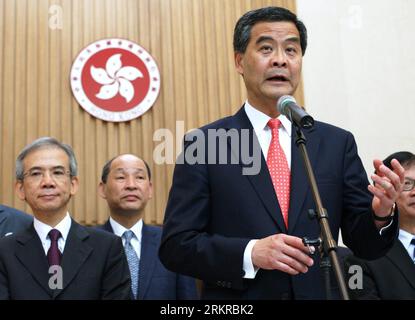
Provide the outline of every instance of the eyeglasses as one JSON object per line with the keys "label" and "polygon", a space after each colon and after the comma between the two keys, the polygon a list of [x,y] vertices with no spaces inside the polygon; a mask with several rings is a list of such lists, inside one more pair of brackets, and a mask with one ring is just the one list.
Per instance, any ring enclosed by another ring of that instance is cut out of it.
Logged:
{"label": "eyeglasses", "polygon": [[415,181],[414,179],[406,178],[405,179],[403,189],[403,191],[409,191],[413,190],[413,189],[415,185]]}
{"label": "eyeglasses", "polygon": [[39,182],[46,177],[46,173],[48,173],[49,177],[54,181],[58,183],[63,181],[67,178],[66,177],[70,175],[70,171],[66,170],[63,168],[44,169],[34,168],[24,173],[23,177],[28,180],[32,182],[37,183]]}

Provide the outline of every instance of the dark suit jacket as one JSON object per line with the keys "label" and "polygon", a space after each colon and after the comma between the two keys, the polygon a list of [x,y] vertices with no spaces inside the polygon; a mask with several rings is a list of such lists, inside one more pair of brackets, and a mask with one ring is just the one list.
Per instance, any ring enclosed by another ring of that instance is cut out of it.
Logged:
{"label": "dark suit jacket", "polygon": [[[228,153],[228,164],[220,164],[219,154],[223,157],[223,151],[218,147],[197,148],[189,142],[185,142],[185,148],[176,165],[166,210],[160,254],[161,261],[168,269],[204,280],[203,298],[254,299],[324,299],[324,294],[317,255],[314,266],[305,274],[293,276],[277,271],[259,270],[254,280],[243,279],[243,254],[247,244],[252,239],[259,239],[278,233],[284,233],[299,237],[317,237],[321,233],[317,221],[310,221],[306,211],[315,207],[300,152],[295,143],[295,130],[292,136],[291,189],[288,230],[286,229],[265,159],[261,152],[261,171],[255,175],[242,175],[242,167],[250,167],[246,156],[240,156],[248,148],[252,152],[254,146],[259,147],[259,143],[243,107],[235,115],[217,121],[202,128],[197,134],[209,142],[209,129],[221,129],[237,131],[240,137],[248,131],[249,141],[233,145],[229,138],[225,148]],[[339,227],[342,227],[343,241],[358,255],[372,259],[384,254],[391,245],[397,230],[396,217],[390,229],[381,237],[373,221],[371,205],[372,197],[367,188],[368,180],[351,133],[327,124],[317,122],[311,130],[304,130],[311,163],[314,169],[323,203],[329,214],[330,225],[334,238],[338,238]],[[182,157],[187,153],[195,154],[206,163],[191,164]],[[195,133],[189,133],[187,139]],[[212,149],[217,154],[212,156]],[[212,158],[217,162],[212,164]]]}
{"label": "dark suit jacket", "polygon": [[81,226],[72,220],[72,224],[66,242],[61,263],[63,275],[63,289],[51,290],[48,284],[52,274],[48,274],[49,267],[45,253],[40,240],[32,224],[29,228],[17,234],[0,239],[0,299],[78,299],[82,300],[89,299],[130,299],[130,281],[127,262],[121,242],[119,238],[105,232]]}
{"label": "dark suit jacket", "polygon": [[[386,299],[390,300],[395,299],[415,299],[415,264],[400,241],[396,239],[392,248],[384,257],[373,261],[367,261],[351,256],[346,259],[346,269],[353,265],[358,265],[362,267],[363,277],[362,289],[349,290],[351,298],[356,299]],[[355,272],[348,275],[353,276]]]}
{"label": "dark suit jacket", "polygon": [[0,238],[6,235],[10,235],[25,229],[30,226],[33,220],[32,216],[29,215],[21,211],[2,205],[0,205]]}
{"label": "dark suit jacket", "polygon": [[[196,287],[195,279],[168,271],[160,262],[158,256],[158,249],[160,244],[161,234],[161,227],[149,226],[143,223],[142,235],[142,239],[139,274],[138,300],[187,300],[198,299]],[[109,221],[100,228],[109,232],[114,233]]]}

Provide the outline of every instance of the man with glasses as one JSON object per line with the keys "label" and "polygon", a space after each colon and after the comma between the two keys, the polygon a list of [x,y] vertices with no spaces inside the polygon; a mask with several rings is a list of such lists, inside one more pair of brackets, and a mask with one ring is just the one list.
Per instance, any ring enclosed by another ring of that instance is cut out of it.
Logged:
{"label": "man with glasses", "polygon": [[68,212],[68,203],[78,190],[77,163],[72,148],[68,145],[61,143],[53,138],[45,137],[36,140],[24,148],[19,155],[16,162],[16,191],[19,198],[27,202],[33,211],[34,221],[31,226],[23,231],[0,240],[0,299],[95,299],[129,299],[130,281],[127,262],[120,239],[114,235],[82,226],[72,220]]}
{"label": "man with glasses", "polygon": [[396,239],[393,246],[385,256],[379,259],[371,261],[360,260],[353,256],[347,257],[346,270],[355,265],[361,266],[363,271],[363,281],[361,287],[355,289],[349,288],[352,297],[356,299],[415,299],[415,201],[415,155],[410,152],[396,152],[385,159],[383,163],[390,168],[392,158],[397,159],[405,169],[404,173],[405,177],[403,191],[396,202],[396,206],[399,213],[399,235]]}

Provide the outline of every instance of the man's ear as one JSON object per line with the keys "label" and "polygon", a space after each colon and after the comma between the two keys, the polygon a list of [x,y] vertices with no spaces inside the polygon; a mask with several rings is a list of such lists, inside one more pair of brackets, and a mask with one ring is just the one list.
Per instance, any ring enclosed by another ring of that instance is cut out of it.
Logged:
{"label": "man's ear", "polygon": [[101,181],[98,186],[98,193],[101,198],[106,199],[105,188],[105,184]]}
{"label": "man's ear", "polygon": [[74,176],[75,177],[71,177],[71,188],[70,193],[73,197],[77,192],[79,187],[79,181],[78,177]]}
{"label": "man's ear", "polygon": [[239,52],[235,52],[234,55],[235,65],[237,72],[241,75],[245,74],[244,73],[243,62],[243,54]]}
{"label": "man's ear", "polygon": [[19,180],[15,182],[15,191],[17,195],[20,200],[25,201],[26,197],[25,196],[25,191],[23,185],[23,181]]}
{"label": "man's ear", "polygon": [[149,189],[149,198],[150,200],[153,196],[153,185],[151,181],[148,183],[150,184]]}

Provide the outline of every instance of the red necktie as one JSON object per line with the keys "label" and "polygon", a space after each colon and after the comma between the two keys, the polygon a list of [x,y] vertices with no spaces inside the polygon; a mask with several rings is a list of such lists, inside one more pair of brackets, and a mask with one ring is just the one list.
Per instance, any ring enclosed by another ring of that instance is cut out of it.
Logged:
{"label": "red necktie", "polygon": [[272,131],[272,137],[267,156],[267,164],[281,210],[286,227],[288,228],[288,216],[290,193],[290,171],[285,154],[279,142],[279,128],[281,124],[280,120],[276,119],[269,119],[268,126]]}

